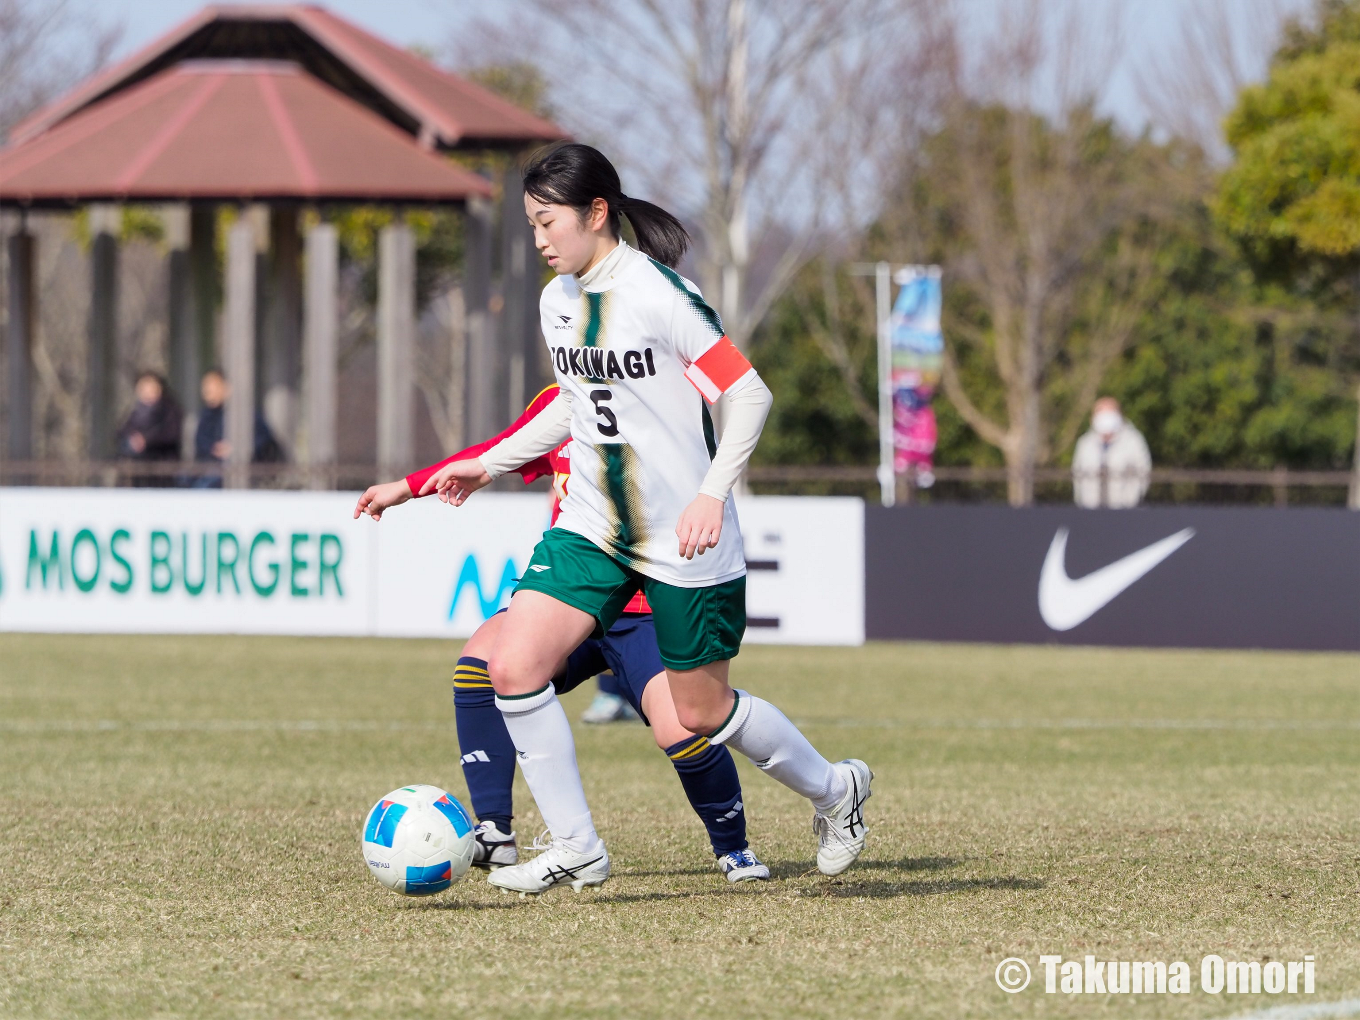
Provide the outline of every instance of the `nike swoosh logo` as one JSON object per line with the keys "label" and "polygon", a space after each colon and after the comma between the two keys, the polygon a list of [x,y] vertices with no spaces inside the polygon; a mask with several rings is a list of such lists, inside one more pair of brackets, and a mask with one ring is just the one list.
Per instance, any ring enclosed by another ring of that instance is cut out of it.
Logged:
{"label": "nike swoosh logo", "polygon": [[1078,579],[1071,579],[1066,572],[1065,557],[1069,528],[1058,528],[1047,553],[1039,579],[1038,600],[1041,618],[1054,631],[1067,631],[1084,622],[1171,555],[1195,535],[1194,528],[1187,528]]}

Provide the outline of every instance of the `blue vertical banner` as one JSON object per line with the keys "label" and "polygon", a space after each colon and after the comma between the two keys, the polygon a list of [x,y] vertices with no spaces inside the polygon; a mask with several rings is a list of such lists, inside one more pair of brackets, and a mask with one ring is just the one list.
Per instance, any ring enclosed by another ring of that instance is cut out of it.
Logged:
{"label": "blue vertical banner", "polygon": [[928,487],[934,483],[933,459],[937,438],[937,426],[932,401],[941,379],[943,359],[941,268],[937,266],[908,266],[899,271],[894,278],[900,287],[889,321],[893,423],[894,468],[896,475],[913,471],[917,486]]}

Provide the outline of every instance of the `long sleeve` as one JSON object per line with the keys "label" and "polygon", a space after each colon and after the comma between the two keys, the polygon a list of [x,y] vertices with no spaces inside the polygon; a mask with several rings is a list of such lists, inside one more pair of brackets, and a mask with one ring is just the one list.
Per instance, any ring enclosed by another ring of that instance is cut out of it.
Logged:
{"label": "long sleeve", "polygon": [[146,443],[145,455],[149,459],[177,459],[180,451],[182,426],[182,412],[176,403],[163,398],[143,433]]}
{"label": "long sleeve", "polygon": [[1100,439],[1089,432],[1082,435],[1077,442],[1072,462],[1073,488],[1074,504],[1084,508],[1094,508],[1100,506]]}
{"label": "long sleeve", "polygon": [[[426,481],[446,465],[455,461],[478,457],[521,429],[536,418],[538,414],[551,404],[558,395],[558,387],[554,383],[541,391],[518,418],[510,426],[494,437],[461,450],[435,464],[426,467],[405,476],[412,495],[418,497]],[[527,485],[538,478],[552,474],[552,468],[544,454],[513,469],[519,473]]]}
{"label": "long sleeve", "polygon": [[755,449],[773,401],[772,393],[757,375],[752,375],[737,392],[726,393],[723,436],[713,460],[700,488],[699,492],[725,502]]}
{"label": "long sleeve", "polygon": [[560,393],[529,422],[479,456],[483,467],[493,480],[551,452],[569,437],[572,414],[572,400],[567,392]]}

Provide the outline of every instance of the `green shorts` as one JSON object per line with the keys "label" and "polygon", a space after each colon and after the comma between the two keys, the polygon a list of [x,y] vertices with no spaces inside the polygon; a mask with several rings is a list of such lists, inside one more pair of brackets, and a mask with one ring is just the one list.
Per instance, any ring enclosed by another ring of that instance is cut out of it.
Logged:
{"label": "green shorts", "polygon": [[705,587],[691,588],[675,586],[652,579],[614,559],[583,536],[555,527],[544,534],[514,592],[538,591],[593,616],[597,624],[592,637],[602,638],[640,588],[651,605],[661,660],[671,670],[688,670],[737,656],[746,625],[745,576]]}

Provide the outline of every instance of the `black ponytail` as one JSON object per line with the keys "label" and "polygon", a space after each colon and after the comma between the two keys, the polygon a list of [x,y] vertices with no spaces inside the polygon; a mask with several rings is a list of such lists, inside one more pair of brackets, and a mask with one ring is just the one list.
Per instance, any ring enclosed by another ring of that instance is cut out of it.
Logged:
{"label": "black ponytail", "polygon": [[690,245],[690,236],[677,218],[655,204],[625,196],[616,170],[607,158],[595,148],[581,143],[563,143],[535,154],[523,169],[523,180],[525,192],[541,202],[571,206],[584,217],[596,197],[604,200],[608,207],[608,225],[614,237],[620,237],[620,215],[625,216],[631,224],[641,251],[666,266],[675,268]]}

